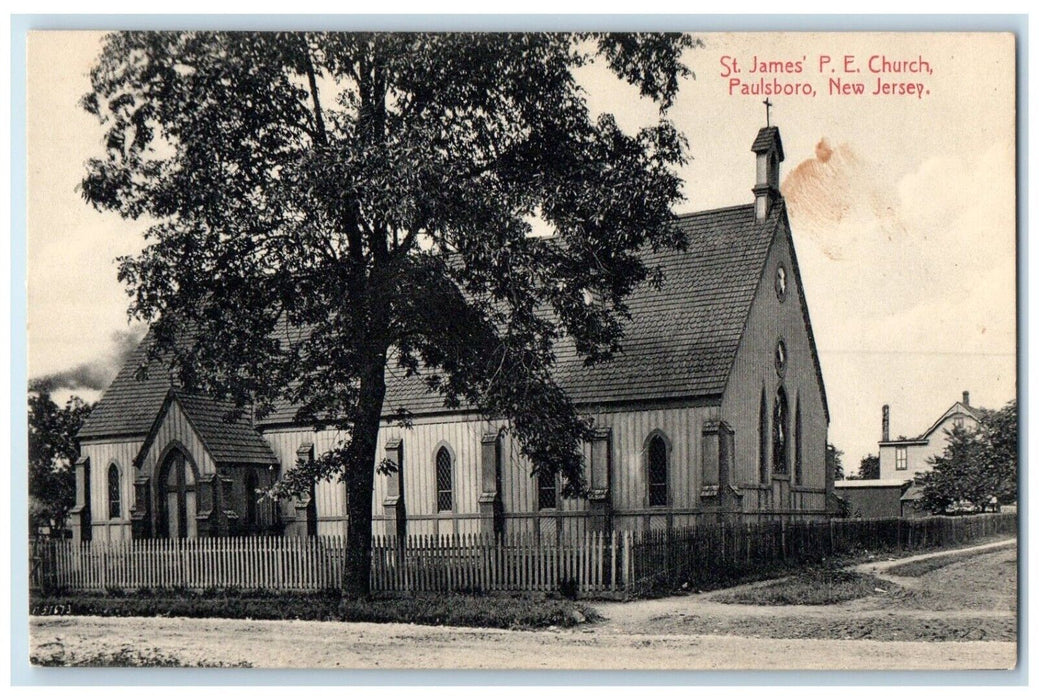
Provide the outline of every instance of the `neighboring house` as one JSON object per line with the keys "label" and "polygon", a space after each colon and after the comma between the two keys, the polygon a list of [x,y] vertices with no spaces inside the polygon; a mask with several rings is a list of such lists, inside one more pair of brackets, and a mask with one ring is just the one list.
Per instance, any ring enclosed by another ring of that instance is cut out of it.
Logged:
{"label": "neighboring house", "polygon": [[964,390],[961,401],[955,403],[926,430],[917,437],[890,440],[890,406],[884,405],[882,409],[882,438],[879,442],[880,475],[878,479],[837,481],[834,490],[846,502],[848,514],[852,517],[872,518],[893,517],[920,517],[929,514],[918,508],[923,489],[916,481],[917,477],[932,469],[930,458],[943,454],[948,441],[948,435],[956,426],[971,431],[977,428],[981,417],[980,412],[971,406],[969,392]]}
{"label": "neighboring house", "polygon": [[[752,146],[758,163],[753,203],[681,216],[674,222],[688,234],[688,250],[646,254],[648,265],[662,267],[666,279],[661,289],[645,284],[632,295],[622,351],[606,364],[586,368],[571,347],[558,348],[555,375],[583,413],[594,420],[598,437],[585,447],[588,498],[563,499],[556,479],[535,479],[502,421],[488,421],[465,409],[450,409],[417,378],[387,370],[386,413],[405,406],[415,418],[406,430],[387,418],[380,436],[377,459],[390,459],[401,468],[394,476],[377,476],[373,504],[376,533],[530,532],[540,537],[563,531],[660,528],[720,519],[824,518],[832,498],[832,477],[824,466],[829,416],[822,376],[785,205],[778,188],[783,149],[777,127],[762,128]],[[337,433],[296,423],[294,407],[285,405],[262,420],[223,421],[230,406],[171,386],[167,372],[155,367],[142,382],[134,374],[145,355],[146,338],[103,396],[79,434],[83,457],[77,465],[77,508],[73,518],[77,538],[113,539],[279,533],[289,536],[344,533],[346,526],[345,488],[340,482],[317,483],[310,497],[274,505],[253,495],[302,459],[312,459],[335,444]]]}
{"label": "neighboring house", "polygon": [[902,437],[892,440],[890,436],[890,409],[888,405],[882,407],[882,436],[879,442],[880,479],[911,479],[931,469],[930,459],[943,454],[948,441],[948,435],[956,426],[968,430],[976,430],[982,415],[970,405],[969,391],[963,391],[962,400],[955,403],[938,418],[933,424],[917,437],[909,438]]}

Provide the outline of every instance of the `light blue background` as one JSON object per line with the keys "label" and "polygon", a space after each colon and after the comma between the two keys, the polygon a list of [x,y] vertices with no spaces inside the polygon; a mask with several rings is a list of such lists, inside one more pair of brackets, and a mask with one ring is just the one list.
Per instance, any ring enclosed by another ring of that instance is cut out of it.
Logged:
{"label": "light blue background", "polygon": [[[1028,18],[1023,15],[710,15],[439,15],[366,15],[272,15],[12,15],[11,20],[11,472],[11,684],[16,685],[643,685],[1021,685],[1027,684],[1027,503],[1027,431],[1021,433],[1019,584],[1019,666],[1014,672],[805,672],[439,671],[369,671],[226,669],[95,669],[35,668],[28,665],[27,534],[27,439],[26,400],[20,389],[26,386],[26,158],[25,145],[26,39],[29,30],[200,29],[277,30],[402,30],[531,31],[535,30],[692,31],[1010,31],[1017,36],[1018,266],[1018,387],[1027,386],[1027,223],[1028,83]],[[1021,426],[1028,426],[1028,403],[1019,400]]]}

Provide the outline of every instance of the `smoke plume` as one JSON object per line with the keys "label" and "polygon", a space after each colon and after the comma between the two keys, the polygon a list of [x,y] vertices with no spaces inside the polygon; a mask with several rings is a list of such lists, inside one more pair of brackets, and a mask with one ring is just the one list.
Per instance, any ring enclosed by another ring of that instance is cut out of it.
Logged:
{"label": "smoke plume", "polygon": [[125,330],[116,331],[111,335],[113,346],[111,352],[105,357],[77,365],[69,369],[30,379],[29,385],[30,391],[45,391],[49,393],[60,393],[85,390],[98,392],[107,388],[145,334],[146,328],[141,324]]}

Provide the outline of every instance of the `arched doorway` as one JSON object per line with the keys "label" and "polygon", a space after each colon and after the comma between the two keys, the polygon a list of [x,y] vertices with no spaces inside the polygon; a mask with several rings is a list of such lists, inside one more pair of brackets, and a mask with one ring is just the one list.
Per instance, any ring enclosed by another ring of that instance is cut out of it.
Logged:
{"label": "arched doorway", "polygon": [[160,473],[158,500],[158,533],[160,537],[179,538],[195,538],[197,534],[196,516],[197,512],[196,486],[197,478],[194,467],[181,450],[173,448],[164,459]]}

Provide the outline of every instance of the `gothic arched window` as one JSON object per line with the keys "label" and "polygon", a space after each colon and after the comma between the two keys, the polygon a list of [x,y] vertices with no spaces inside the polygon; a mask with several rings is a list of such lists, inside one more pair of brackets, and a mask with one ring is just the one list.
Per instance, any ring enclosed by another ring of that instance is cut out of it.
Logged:
{"label": "gothic arched window", "polygon": [[658,434],[651,437],[647,447],[647,464],[648,506],[666,506],[668,502],[668,449],[667,444],[662,436]]}
{"label": "gothic arched window", "polygon": [[759,413],[759,478],[762,483],[768,482],[768,445],[769,441],[768,424],[768,409],[766,395],[763,387]]}
{"label": "gothic arched window", "polygon": [[254,471],[250,469],[247,473],[245,479],[246,523],[249,525],[256,525],[258,521],[257,515],[257,490],[258,488],[257,477]]}
{"label": "gothic arched window", "polygon": [[436,471],[437,505],[437,511],[451,511],[453,507],[452,461],[451,455],[447,448],[442,446],[437,452],[435,457]]}
{"label": "gothic arched window", "polygon": [[108,515],[110,519],[116,519],[121,517],[121,499],[120,474],[118,466],[114,463],[109,466],[107,477],[108,483]]}
{"label": "gothic arched window", "polygon": [[773,469],[776,474],[789,474],[788,463],[789,419],[787,397],[784,389],[780,387],[778,391],[773,411],[772,437]]}
{"label": "gothic arched window", "polygon": [[802,419],[799,398],[798,399],[795,414],[795,433],[794,437],[795,459],[794,463],[795,475],[795,483],[799,485],[802,483],[803,473],[803,449],[802,426]]}
{"label": "gothic arched window", "polygon": [[557,505],[556,479],[553,475],[538,471],[537,477],[538,495],[538,509],[555,509]]}

